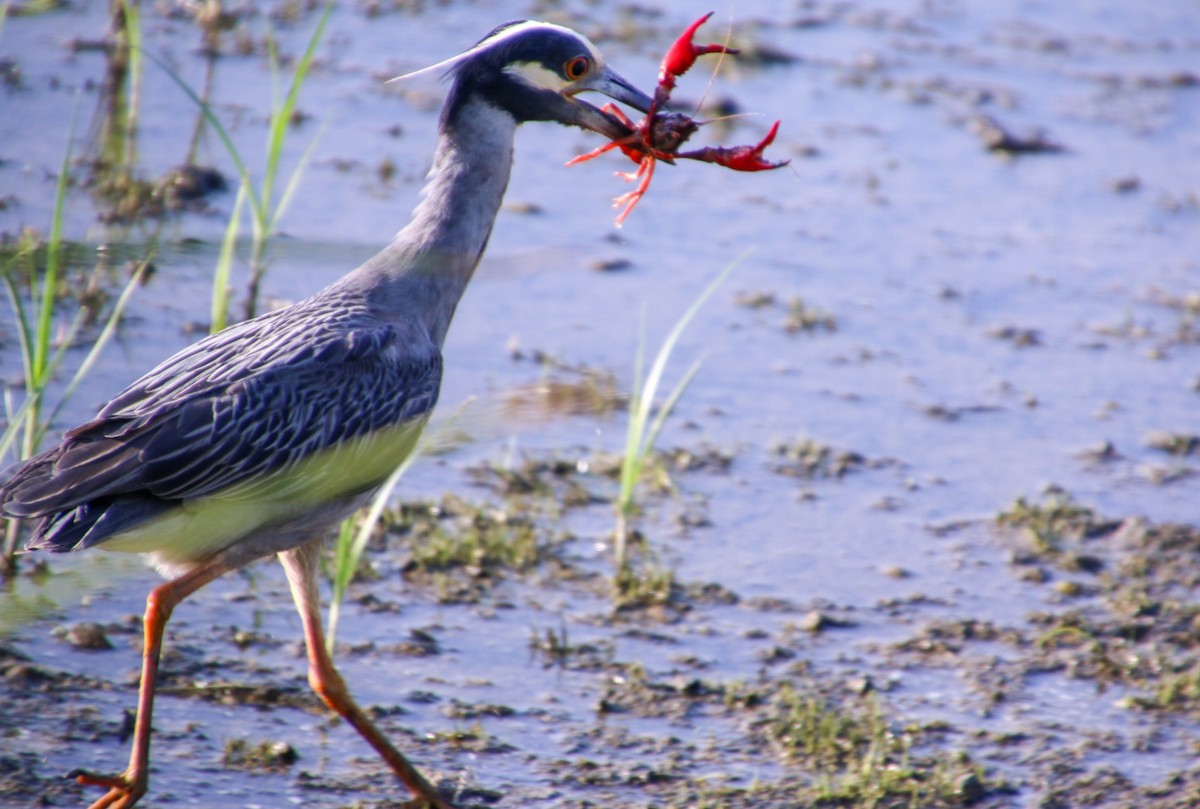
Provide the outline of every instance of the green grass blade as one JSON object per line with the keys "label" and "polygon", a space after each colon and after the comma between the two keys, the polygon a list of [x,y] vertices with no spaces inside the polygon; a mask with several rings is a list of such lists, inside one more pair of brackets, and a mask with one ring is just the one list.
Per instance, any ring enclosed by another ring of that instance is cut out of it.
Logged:
{"label": "green grass blade", "polygon": [[312,140],[301,156],[294,170],[273,214],[273,222],[279,221],[282,217],[299,186],[299,181],[325,129],[323,125],[321,130]]}
{"label": "green grass blade", "polygon": [[210,124],[225,148],[233,163],[241,181],[249,191],[248,197],[256,219],[265,220],[266,216],[262,209],[262,202],[253,191],[252,178],[230,134],[217,117],[209,104],[196,93],[179,74],[161,59],[148,51],[143,51],[144,55],[161,68],[199,108],[205,120]]}
{"label": "green grass blade", "polygon": [[700,362],[692,365],[660,408],[656,416],[651,420],[656,395],[667,363],[677,343],[687,326],[707,300],[732,272],[751,252],[747,251],[721,270],[678,320],[668,333],[643,381],[641,373],[644,345],[644,314],[635,363],[635,373],[630,403],[625,454],[622,461],[619,493],[617,499],[618,524],[615,541],[615,552],[618,569],[624,568],[627,525],[627,518],[631,515],[634,504],[634,492],[644,470],[646,461],[668,417],[699,370]]}
{"label": "green grass blade", "polygon": [[326,643],[328,652],[332,657],[341,604],[374,528],[400,480],[417,459],[425,454],[440,452],[459,443],[459,435],[455,426],[474,399],[467,399],[443,422],[422,434],[412,450],[387,479],[373,498],[366,514],[354,530],[354,518],[346,519],[340,527],[335,550],[335,567],[333,574]]}
{"label": "green grass blade", "polygon": [[17,331],[25,378],[28,380],[32,378],[34,353],[33,348],[34,336],[28,313],[10,272],[5,272],[3,279],[7,295],[17,320]]}
{"label": "green grass blade", "polygon": [[[266,148],[266,160],[262,183],[263,211],[269,212],[274,180],[286,132],[286,126],[280,126],[281,107],[278,102],[279,94],[279,75],[280,71],[277,44],[273,29],[269,26],[264,38],[271,84],[271,114],[269,120]],[[267,222],[256,223],[255,240],[265,239]],[[260,225],[264,230],[259,231]]]}
{"label": "green grass blade", "polygon": [[704,304],[731,273],[744,259],[746,253],[728,265],[715,277],[679,319],[668,334],[658,352],[647,375],[642,406],[644,414],[648,416],[650,409],[664,370],[674,348],[686,328]]}
{"label": "green grass blade", "polygon": [[659,409],[645,440],[647,451],[655,446],[658,437],[668,417],[699,370],[702,365],[702,361],[696,361],[688,370],[677,384],[668,398]]}
{"label": "green grass blade", "polygon": [[47,245],[47,262],[43,280],[42,293],[38,301],[36,338],[33,343],[33,353],[32,374],[26,383],[32,387],[43,387],[46,381],[45,374],[49,359],[52,328],[56,305],[58,277],[66,194],[71,160],[71,141],[74,131],[76,105],[73,110],[68,132],[67,144],[57,180],[50,233]]}
{"label": "green grass blade", "polygon": [[[48,420],[44,419],[41,412],[41,403],[45,390],[45,384],[37,388],[37,397],[32,408],[27,414],[27,424],[23,454],[27,458],[35,455],[49,424]],[[48,359],[44,370],[46,383],[54,376],[86,319],[86,314],[81,308],[72,319],[57,347]],[[59,408],[63,404],[60,399]]]}
{"label": "green grass blade", "polygon": [[[130,0],[124,0],[123,4],[126,36],[129,50],[127,116],[127,131],[132,132],[136,130],[140,104],[142,61],[142,28],[139,4]],[[134,158],[134,151],[131,147],[127,153],[131,169]]]}
{"label": "green grass blade", "polygon": [[346,527],[353,524],[353,518],[344,521],[339,530],[338,542],[335,553],[336,565],[333,581],[333,592],[330,602],[328,626],[326,640],[327,650],[332,657],[338,622],[340,618],[340,606],[373,530],[399,481],[421,453],[419,443],[391,474],[373,498],[368,511],[359,524],[356,532]]}
{"label": "green grass blade", "polygon": [[[268,143],[268,158],[263,179],[263,208],[269,210],[269,203],[283,151],[283,146],[298,100],[300,91],[307,76],[332,11],[333,3],[327,3],[324,8],[304,53],[297,65],[285,100],[272,117]],[[282,205],[263,222],[266,231],[269,231],[281,212]]]}
{"label": "green grass blade", "polygon": [[340,621],[341,609],[345,594],[357,568],[358,560],[354,558],[353,550],[356,534],[356,516],[351,516],[340,524],[334,546],[334,567],[332,577],[332,592],[329,607],[325,641],[328,654],[333,655],[336,638],[337,627]]}
{"label": "green grass blade", "polygon": [[[4,285],[12,307],[17,317],[18,326],[17,330],[26,380],[30,378],[33,359],[32,333],[26,310],[10,274],[6,272],[3,277]],[[13,409],[10,402],[11,389],[6,387],[6,409],[9,423],[0,439],[0,458],[4,458],[20,432],[25,421],[25,417],[30,408],[34,406],[38,393],[31,387],[27,387],[27,393],[19,408]],[[23,460],[19,452],[16,460]]]}
{"label": "green grass blade", "polygon": [[[745,257],[744,254],[725,268],[715,277],[677,321],[664,340],[647,374],[637,399],[636,408],[631,404],[631,410],[635,411],[631,419],[631,426],[636,426],[637,440],[633,442],[636,456],[643,457],[652,448],[652,442],[645,431],[652,410],[655,397],[668,361],[678,341],[688,325],[708,299]],[[665,408],[660,410],[658,421],[663,422],[669,410]],[[677,396],[671,402],[677,401]],[[682,391],[676,390],[681,395]]]}
{"label": "green grass blade", "polygon": [[619,507],[624,513],[632,503],[632,491],[640,475],[642,466],[639,453],[645,429],[645,412],[643,406],[642,372],[645,350],[645,325],[646,310],[642,307],[639,329],[639,337],[635,354],[634,371],[629,407],[629,424],[627,429],[625,450],[621,470],[621,486],[618,501]]}
{"label": "green grass blade", "polygon": [[[64,405],[73,395],[78,386],[93,368],[101,353],[116,331],[129,301],[136,290],[141,284],[151,258],[147,256],[138,265],[119,295],[100,332],[72,377],[57,405],[52,412],[49,422],[53,423]],[[59,361],[65,352],[65,348],[58,356]]]}
{"label": "green grass blade", "polygon": [[216,333],[226,328],[229,308],[230,280],[242,210],[246,199],[250,193],[244,182],[239,185],[234,207],[224,235],[213,280],[210,314],[210,333]]}

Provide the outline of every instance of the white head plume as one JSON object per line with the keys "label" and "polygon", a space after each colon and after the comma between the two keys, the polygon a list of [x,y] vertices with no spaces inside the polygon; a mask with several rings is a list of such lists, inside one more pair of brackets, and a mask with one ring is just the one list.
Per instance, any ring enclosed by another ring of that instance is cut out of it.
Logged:
{"label": "white head plume", "polygon": [[510,24],[484,39],[466,51],[430,66],[389,79],[386,83],[398,82],[427,75],[436,72],[446,73],[460,63],[469,59],[481,52],[509,38],[516,36],[533,28],[550,29],[566,33],[587,43],[597,65],[601,62],[599,53],[587,39],[577,32],[563,26],[539,21],[528,20]]}

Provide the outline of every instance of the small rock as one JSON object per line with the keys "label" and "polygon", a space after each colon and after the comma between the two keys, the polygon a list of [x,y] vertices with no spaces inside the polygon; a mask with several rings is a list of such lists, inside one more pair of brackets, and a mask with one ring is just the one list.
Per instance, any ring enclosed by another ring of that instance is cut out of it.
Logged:
{"label": "small rock", "polygon": [[190,164],[185,164],[172,170],[163,178],[162,183],[170,207],[177,208],[187,203],[200,200],[209,195],[227,190],[228,184],[223,175],[215,168]]}
{"label": "small rock", "polygon": [[846,683],[846,688],[852,693],[858,695],[865,695],[875,689],[874,683],[869,676],[857,676],[849,679]]}
{"label": "small rock", "polygon": [[1106,440],[1084,449],[1078,453],[1081,458],[1087,461],[1095,463],[1101,463],[1120,460],[1122,456],[1111,441]]}
{"label": "small rock", "polygon": [[538,205],[530,202],[512,201],[514,202],[505,203],[504,208],[506,212],[523,215],[538,215],[543,213],[543,209]]}
{"label": "small rock", "polygon": [[1019,348],[1043,346],[1041,334],[1037,329],[1010,326],[990,328],[987,333],[990,337],[1011,342],[1014,346]]}
{"label": "small rock", "polygon": [[805,615],[798,623],[799,628],[805,631],[813,633],[817,633],[830,627],[835,623],[827,615],[818,610],[813,610]]}
{"label": "small rock", "polygon": [[1200,454],[1200,435],[1181,433],[1172,433],[1160,430],[1153,430],[1146,436],[1146,443],[1150,448],[1174,455],[1181,456]]}
{"label": "small rock", "polygon": [[107,632],[100,624],[92,622],[80,622],[64,629],[56,630],[55,634],[61,637],[73,646],[83,649],[96,651],[111,650],[114,646],[107,636]]}
{"label": "small rock", "polygon": [[1063,596],[1072,597],[1083,595],[1084,589],[1078,582],[1067,580],[1060,580],[1054,583],[1054,590]]}
{"label": "small rock", "polygon": [[594,261],[590,264],[591,269],[600,272],[614,272],[628,269],[632,267],[633,263],[627,259],[602,259]]}
{"label": "small rock", "polygon": [[795,657],[795,653],[781,646],[776,645],[768,649],[762,650],[756,655],[758,659],[765,663],[777,663],[789,660]]}
{"label": "small rock", "polygon": [[982,782],[975,773],[966,773],[958,778],[955,783],[954,792],[962,804],[968,806],[978,803],[985,797],[986,791]]}
{"label": "small rock", "polygon": [[971,121],[971,127],[988,150],[1013,155],[1028,153],[1053,153],[1066,151],[1062,145],[1049,140],[1039,131],[1026,136],[1019,136],[1010,132],[991,116],[979,115]]}
{"label": "small rock", "polygon": [[1112,182],[1110,186],[1114,192],[1122,194],[1127,194],[1135,192],[1141,188],[1141,180],[1135,176],[1130,176],[1121,178]]}
{"label": "small rock", "polygon": [[1038,567],[1031,567],[1020,575],[1020,579],[1027,582],[1037,584],[1045,583],[1050,580],[1050,575],[1044,568]]}
{"label": "small rock", "polygon": [[265,754],[268,761],[274,764],[285,766],[289,766],[294,763],[299,759],[299,755],[295,748],[288,742],[276,741],[268,744],[265,750]]}

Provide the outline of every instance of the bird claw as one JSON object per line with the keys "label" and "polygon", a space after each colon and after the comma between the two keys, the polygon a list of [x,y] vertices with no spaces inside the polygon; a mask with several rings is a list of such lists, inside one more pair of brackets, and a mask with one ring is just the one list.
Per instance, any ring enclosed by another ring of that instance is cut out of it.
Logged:
{"label": "bird claw", "polygon": [[139,785],[137,780],[124,773],[117,775],[103,775],[80,769],[76,769],[67,773],[67,777],[73,779],[80,785],[107,789],[108,792],[93,802],[88,809],[126,809],[133,806],[146,792],[145,782]]}
{"label": "bird claw", "polygon": [[713,16],[711,11],[690,24],[670,47],[661,62],[655,94],[649,110],[641,121],[634,123],[612,104],[607,104],[601,109],[630,132],[627,136],[611,141],[592,151],[568,161],[567,166],[592,159],[617,147],[639,167],[635,172],[617,172],[628,181],[638,181],[637,188],[616,198],[613,205],[622,209],[616,219],[616,225],[621,225],[647,191],[657,160],[673,164],[678,157],[716,164],[736,171],[759,171],[780,168],[790,161],[768,162],[761,157],[764,149],[774,141],[780,122],[776,122],[758,144],[732,147],[706,147],[685,152],[678,151],[702,124],[682,113],[662,112],[679,78],[692,67],[699,56],[712,53],[737,54],[737,49],[718,44],[697,45],[692,41],[698,29]]}

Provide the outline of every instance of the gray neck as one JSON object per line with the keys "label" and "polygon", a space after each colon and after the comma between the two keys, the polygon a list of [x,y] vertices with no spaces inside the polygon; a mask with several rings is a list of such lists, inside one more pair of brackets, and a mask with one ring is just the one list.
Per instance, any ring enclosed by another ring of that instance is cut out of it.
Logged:
{"label": "gray neck", "polygon": [[371,302],[385,319],[422,322],[436,345],[442,346],[452,315],[483,254],[510,175],[516,122],[512,116],[481,101],[471,100],[457,108],[459,113],[442,125],[428,184],[409,224],[398,233],[392,243],[344,280],[366,290]]}

